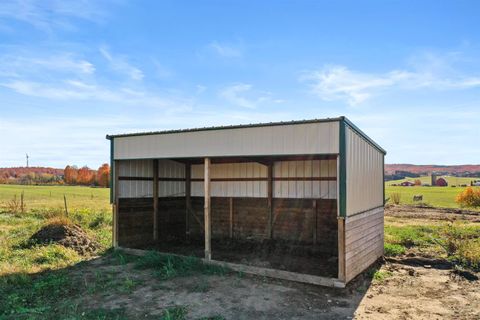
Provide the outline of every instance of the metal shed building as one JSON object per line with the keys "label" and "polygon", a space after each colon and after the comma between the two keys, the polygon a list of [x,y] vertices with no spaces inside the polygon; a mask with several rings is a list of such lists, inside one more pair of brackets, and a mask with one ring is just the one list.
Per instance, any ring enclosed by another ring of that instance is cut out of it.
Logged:
{"label": "metal shed building", "polygon": [[323,119],[129,134],[108,135],[111,145],[112,189],[111,199],[114,215],[113,241],[115,247],[159,250],[178,254],[202,256],[208,262],[225,264],[236,270],[297,281],[342,287],[383,255],[384,184],[383,179],[385,151],[345,117]]}

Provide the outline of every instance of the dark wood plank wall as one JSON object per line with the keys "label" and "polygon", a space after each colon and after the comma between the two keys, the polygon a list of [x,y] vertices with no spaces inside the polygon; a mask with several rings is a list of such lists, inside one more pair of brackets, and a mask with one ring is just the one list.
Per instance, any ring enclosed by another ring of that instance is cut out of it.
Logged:
{"label": "dark wood plank wall", "polygon": [[[337,212],[335,199],[273,199],[273,239],[310,244],[316,242],[321,251],[337,254]],[[267,198],[243,198],[211,197],[212,223],[212,238],[230,238],[230,217],[232,216],[233,238],[240,239],[256,239],[261,240],[269,238],[269,204]],[[121,198],[120,202],[119,219],[119,245],[127,247],[139,247],[153,243],[153,198]],[[170,198],[159,198],[158,204],[159,218],[159,239],[166,239],[185,238],[186,214],[186,202],[185,197],[172,197]],[[189,229],[191,238],[202,238],[204,230],[203,225],[203,217],[204,197],[191,197],[191,210],[189,218]]]}

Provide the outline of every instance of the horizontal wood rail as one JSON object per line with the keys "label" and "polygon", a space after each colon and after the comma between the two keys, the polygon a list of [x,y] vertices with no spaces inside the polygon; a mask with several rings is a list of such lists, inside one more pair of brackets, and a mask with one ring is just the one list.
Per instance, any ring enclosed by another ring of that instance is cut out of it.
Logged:
{"label": "horizontal wood rail", "polygon": [[[275,181],[337,181],[337,177],[273,177],[272,179],[275,183]],[[268,181],[268,177],[249,177],[245,178],[211,178],[210,181],[213,182],[239,182],[246,181],[244,182],[255,181]],[[123,181],[153,181],[153,177],[130,177],[122,176],[117,179]],[[187,180],[184,178],[177,178],[163,177],[159,177],[158,180],[160,182],[166,182],[171,181],[184,182]],[[191,178],[191,182],[202,182],[205,180],[202,178]]]}

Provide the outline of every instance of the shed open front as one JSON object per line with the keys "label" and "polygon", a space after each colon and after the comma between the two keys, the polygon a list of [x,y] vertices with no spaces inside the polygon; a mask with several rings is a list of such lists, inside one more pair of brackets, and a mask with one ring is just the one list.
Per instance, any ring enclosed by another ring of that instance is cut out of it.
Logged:
{"label": "shed open front", "polygon": [[[346,139],[353,140],[342,118],[332,120],[218,128],[111,136],[112,146],[114,222],[114,247],[156,250],[168,253],[197,256],[208,262],[226,264],[233,269],[258,274],[286,279],[332,286],[342,286],[367,267],[383,254],[383,191],[375,187],[353,185],[346,179],[348,170],[364,170],[366,178],[383,179],[377,160],[384,157],[367,149],[368,163],[364,166],[351,164],[352,160],[363,162],[363,156],[348,158],[348,152],[353,152]],[[371,191],[363,197],[374,199],[375,205],[363,199],[358,187]],[[355,206],[346,196],[347,189],[356,198]],[[347,210],[347,206],[356,210],[352,213]],[[374,146],[369,142],[366,148]],[[381,197],[381,204],[376,204]]]}

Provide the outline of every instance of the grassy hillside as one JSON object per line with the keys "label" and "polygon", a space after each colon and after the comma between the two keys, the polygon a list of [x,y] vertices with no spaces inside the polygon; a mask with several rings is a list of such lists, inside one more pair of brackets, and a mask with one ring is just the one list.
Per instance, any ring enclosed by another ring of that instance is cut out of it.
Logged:
{"label": "grassy hillside", "polygon": [[[458,186],[459,185],[470,185],[470,182],[476,180],[480,180],[480,178],[459,177],[449,176],[439,176],[443,178],[448,182],[449,186],[454,185]],[[399,184],[405,181],[408,181],[413,182],[417,179],[421,180],[422,184],[430,184],[431,182],[431,177],[429,176],[420,176],[422,177],[414,178],[408,178],[397,180],[393,180],[386,182],[386,185],[389,186],[393,184]]]}

